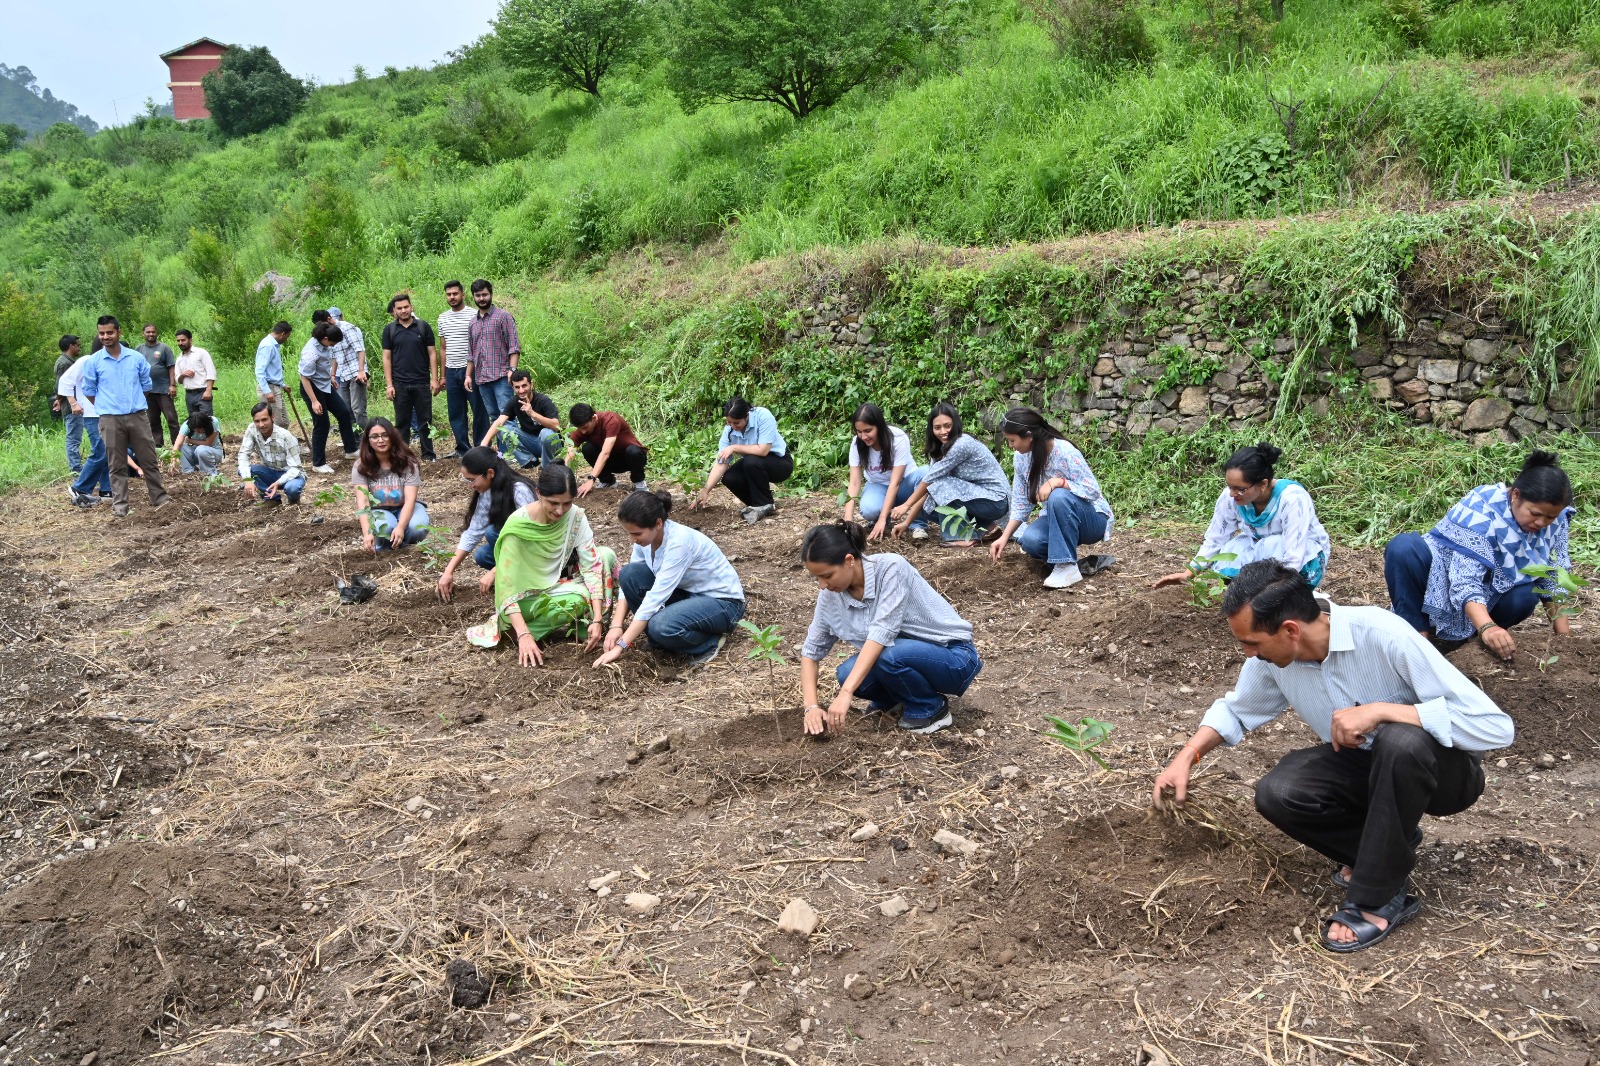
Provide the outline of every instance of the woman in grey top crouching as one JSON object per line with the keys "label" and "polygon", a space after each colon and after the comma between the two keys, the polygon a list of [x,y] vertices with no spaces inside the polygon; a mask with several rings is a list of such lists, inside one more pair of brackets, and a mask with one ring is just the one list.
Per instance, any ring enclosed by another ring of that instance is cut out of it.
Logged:
{"label": "woman in grey top crouching", "polygon": [[[803,540],[800,558],[819,585],[817,603],[802,651],[801,678],[807,734],[841,730],[855,695],[869,701],[868,713],[900,713],[900,729],[930,734],[953,724],[947,696],[964,694],[983,666],[972,640],[972,628],[905,558],[895,554],[865,555],[866,531],[858,523],[841,522],[813,527]],[[857,650],[836,669],[839,692],[825,709],[818,701],[819,664],[837,641],[845,641]]]}

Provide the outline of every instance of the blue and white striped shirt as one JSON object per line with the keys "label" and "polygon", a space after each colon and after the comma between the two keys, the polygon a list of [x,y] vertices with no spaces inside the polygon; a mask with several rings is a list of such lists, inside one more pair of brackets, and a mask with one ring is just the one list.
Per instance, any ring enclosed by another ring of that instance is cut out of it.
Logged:
{"label": "blue and white striped shirt", "polygon": [[724,424],[719,441],[718,452],[731,445],[748,445],[771,444],[770,455],[781,456],[786,454],[787,444],[779,431],[775,418],[767,408],[754,407],[749,410],[745,430],[737,431]]}
{"label": "blue and white striped shirt", "polygon": [[819,591],[812,619],[802,649],[802,657],[819,663],[839,640],[859,650],[868,639],[889,648],[901,637],[943,645],[971,641],[973,628],[936,589],[932,587],[909,560],[897,554],[882,554],[863,557],[863,594],[858,601],[847,592]]}
{"label": "blue and white striped shirt", "polygon": [[1362,704],[1389,702],[1416,706],[1421,726],[1443,746],[1478,752],[1508,747],[1514,740],[1514,721],[1423,637],[1391,611],[1374,606],[1331,606],[1328,656],[1321,662],[1295,662],[1281,668],[1257,657],[1246,660],[1235,689],[1214,702],[1200,724],[1213,728],[1229,746],[1239,743],[1244,734],[1274,719],[1290,706],[1325,743],[1331,740],[1331,719],[1335,711]]}
{"label": "blue and white striped shirt", "polygon": [[713,541],[698,530],[667,519],[660,548],[653,550],[646,546],[634,544],[630,562],[644,562],[657,575],[654,584],[634,614],[636,620],[647,621],[665,606],[672,593],[680,588],[688,593],[722,599],[743,601],[745,597],[740,581],[731,563]]}

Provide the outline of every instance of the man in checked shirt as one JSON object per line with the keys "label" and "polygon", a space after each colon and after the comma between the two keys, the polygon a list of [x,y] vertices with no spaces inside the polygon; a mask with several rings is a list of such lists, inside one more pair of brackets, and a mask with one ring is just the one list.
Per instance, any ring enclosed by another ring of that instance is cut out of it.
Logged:
{"label": "man in checked shirt", "polygon": [[1256,784],[1256,810],[1287,835],[1341,864],[1331,877],[1347,894],[1347,904],[1323,920],[1323,945],[1344,954],[1371,946],[1417,914],[1421,901],[1408,890],[1424,813],[1439,818],[1469,809],[1485,791],[1481,753],[1511,745],[1514,735],[1513,720],[1399,616],[1376,606],[1346,607],[1317,599],[1304,576],[1271,559],[1246,565],[1228,587],[1221,607],[1233,634],[1248,655],[1235,689],[1213,703],[1196,733],[1157,777],[1152,795],[1156,806],[1185,803],[1193,767],[1216,746],[1235,743],[1291,706],[1324,743],[1289,753]]}
{"label": "man in checked shirt", "polygon": [[490,282],[481,278],[472,282],[470,288],[477,312],[469,327],[469,363],[466,387],[479,393],[488,417],[493,417],[511,405],[515,397],[509,374],[516,369],[521,352],[516,324],[511,314],[493,304],[493,289]]}

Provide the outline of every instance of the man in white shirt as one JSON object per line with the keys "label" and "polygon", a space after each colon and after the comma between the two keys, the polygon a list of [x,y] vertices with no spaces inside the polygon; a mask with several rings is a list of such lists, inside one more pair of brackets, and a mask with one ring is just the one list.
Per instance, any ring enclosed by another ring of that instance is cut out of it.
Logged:
{"label": "man in white shirt", "polygon": [[178,329],[175,333],[175,340],[180,352],[175,364],[174,371],[177,383],[184,391],[186,418],[192,418],[197,414],[214,415],[213,400],[216,378],[215,367],[208,350],[193,346],[192,332],[187,329]]}
{"label": "man in white shirt", "polygon": [[1232,632],[1249,655],[1235,689],[1211,705],[1200,728],[1155,780],[1154,804],[1185,803],[1192,768],[1215,746],[1235,743],[1291,706],[1325,743],[1289,753],[1256,784],[1256,809],[1286,834],[1340,864],[1333,881],[1348,892],[1348,903],[1323,921],[1323,944],[1341,954],[1371,946],[1418,912],[1420,901],[1407,891],[1423,814],[1442,817],[1468,809],[1484,791],[1481,753],[1510,745],[1514,737],[1513,721],[1410,626],[1383,607],[1345,607],[1318,600],[1304,576],[1272,559],[1246,565],[1228,587],[1221,607]]}
{"label": "man in white shirt", "polygon": [[[466,307],[464,288],[459,280],[451,280],[443,287],[448,309],[440,314],[437,324],[437,339],[445,370],[444,385],[447,401],[447,412],[455,440],[455,450],[448,458],[460,458],[484,433],[489,416],[484,409],[482,399],[474,389],[469,361],[470,353],[470,326],[477,313],[475,309]],[[473,420],[469,433],[469,411]]]}

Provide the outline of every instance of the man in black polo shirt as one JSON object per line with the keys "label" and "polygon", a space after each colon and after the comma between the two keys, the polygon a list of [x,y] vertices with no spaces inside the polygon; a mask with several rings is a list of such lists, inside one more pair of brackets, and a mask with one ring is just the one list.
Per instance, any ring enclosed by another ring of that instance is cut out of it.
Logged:
{"label": "man in black polo shirt", "polygon": [[550,465],[561,461],[562,449],[558,411],[553,400],[546,395],[534,390],[531,377],[527,371],[520,368],[509,373],[514,397],[491,425],[478,444],[487,447],[495,447],[502,427],[509,422],[515,422],[517,442],[514,451],[516,461],[524,467],[540,464]]}
{"label": "man in black polo shirt", "polygon": [[432,397],[440,388],[440,372],[434,333],[428,322],[415,316],[409,295],[400,294],[390,299],[389,308],[394,320],[385,326],[382,335],[382,357],[388,396],[394,403],[395,423],[405,441],[410,444],[412,420],[414,411],[420,426],[420,453],[424,461],[434,461],[436,457],[431,437]]}

